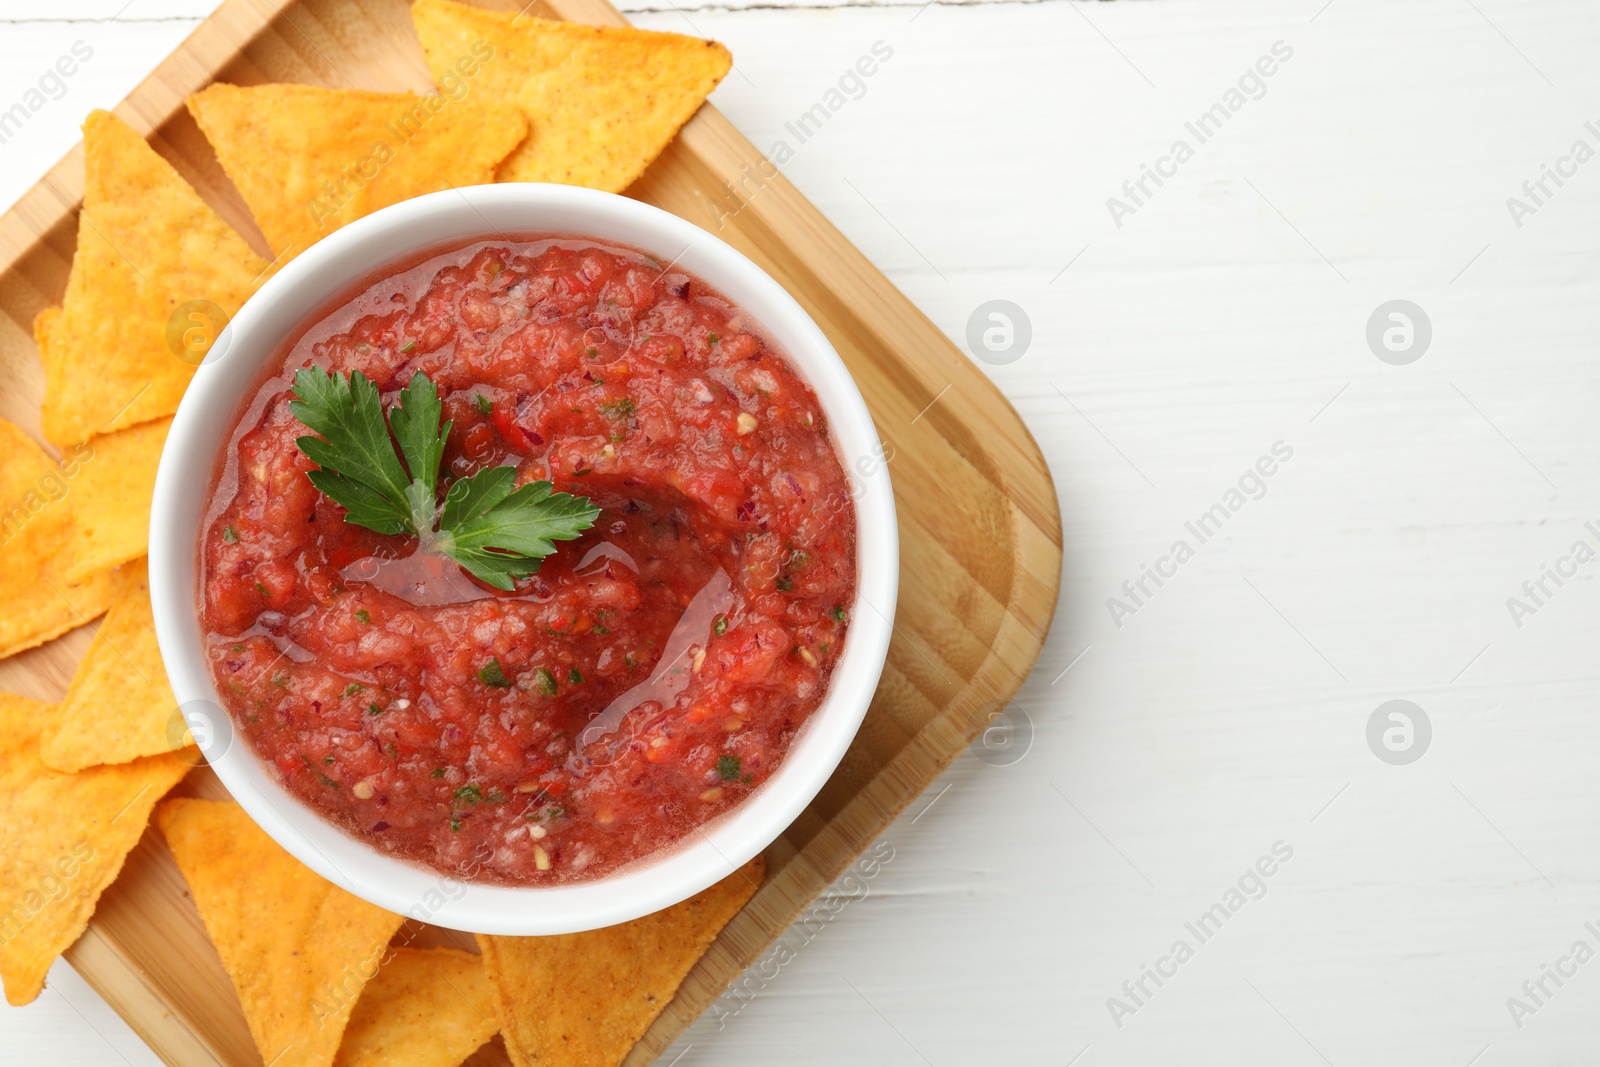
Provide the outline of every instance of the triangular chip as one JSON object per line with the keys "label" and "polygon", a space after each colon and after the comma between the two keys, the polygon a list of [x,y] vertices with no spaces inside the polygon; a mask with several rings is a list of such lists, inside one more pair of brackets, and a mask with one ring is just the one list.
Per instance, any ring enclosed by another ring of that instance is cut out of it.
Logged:
{"label": "triangular chip", "polygon": [[53,769],[69,772],[104,764],[117,764],[186,747],[193,742],[182,721],[157,647],[145,561],[139,560],[120,569],[112,578],[116,597],[85,658],[80,662],[67,693],[41,743],[41,758]]}
{"label": "triangular chip", "polygon": [[74,583],[147,555],[153,489],[159,461],[172,420],[163,418],[90,439],[84,446],[84,456],[67,498],[71,506],[70,561],[65,576]]}
{"label": "triangular chip", "polygon": [[765,872],[764,858],[758,857],[732,875],[690,899],[637,920],[585,933],[539,937],[477,936],[484,963],[496,992],[505,1043],[514,1067],[604,1067],[620,1063],[673,997],[680,983],[722,929],[755,892]]}
{"label": "triangular chip", "polygon": [[350,1019],[334,1067],[457,1067],[500,1029],[494,999],[480,957],[467,952],[445,948],[426,950],[398,948],[384,961],[376,976],[367,984]]}
{"label": "triangular chip", "polygon": [[179,752],[67,775],[47,768],[37,756],[40,732],[54,713],[52,705],[9,694],[0,694],[0,826],[4,826],[5,844],[0,854],[0,970],[9,1004],[28,1004],[40,994],[51,963],[82,934],[104,889],[117,877],[127,855],[142,836],[152,808],[186,773],[194,760]]}
{"label": "triangular chip", "polygon": [[595,27],[511,13],[493,12],[444,0],[418,0],[411,10],[430,70],[439,86],[463,85],[491,100],[516,104],[529,121],[529,137],[500,167],[497,180],[563,183],[621,193],[660,153],[732,66],[731,54],[717,41],[625,27]]}
{"label": "triangular chip", "polygon": [[286,84],[245,87],[216,83],[188,99],[188,106],[222,166],[243,197],[275,253],[284,260],[344,224],[389,205],[440,189],[491,182],[499,162],[526,136],[526,122],[514,108],[486,105],[475,99],[450,100],[440,95],[390,94]]}
{"label": "triangular chip", "polygon": [[53,329],[60,319],[62,312],[62,307],[47,307],[39,312],[35,318],[33,325],[34,337],[36,345],[43,358],[49,358],[44,356],[52,342]]}
{"label": "triangular chip", "polygon": [[52,462],[38,444],[16,425],[0,420],[0,551],[5,555],[0,570],[0,658],[28,649],[93,620],[107,610],[113,593],[106,568],[87,568],[78,583],[69,582],[65,571],[75,557],[71,554],[72,502],[88,451],[86,445],[68,449],[61,463]]}
{"label": "triangular chip", "polygon": [[353,1008],[403,919],[328,883],[276,844],[235,803],[177,798],[161,806],[156,819],[189,886],[201,918],[236,989],[251,1032],[264,1061],[277,1067],[330,1067]]}
{"label": "triangular chip", "polygon": [[46,375],[42,430],[61,448],[100,434],[173,413],[195,369],[213,339],[251,292],[268,266],[133,129],[106,111],[93,111],[85,122],[86,183],[76,251],[62,308],[45,310],[34,325]]}

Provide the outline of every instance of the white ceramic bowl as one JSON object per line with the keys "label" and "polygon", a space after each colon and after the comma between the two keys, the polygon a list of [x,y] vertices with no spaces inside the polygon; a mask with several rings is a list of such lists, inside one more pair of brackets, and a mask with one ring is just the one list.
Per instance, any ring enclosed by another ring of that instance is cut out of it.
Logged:
{"label": "white ceramic bowl", "polygon": [[[886,659],[897,593],[898,543],[893,498],[878,436],[862,398],[833,347],[800,306],[770,277],[743,255],[699,227],[653,207],[624,197],[566,186],[518,183],[445,190],[389,207],[338,230],[285,265],[239,311],[199,368],[176,415],[159,467],[152,512],[149,565],[157,637],[175,696],[210,765],[245,811],[276,841],[317,873],[378,906],[431,923],[464,931],[514,935],[542,935],[594,929],[642,916],[686,898],[726,876],[762,850],[796,818],[833,772],[860,725]],[[828,417],[841,463],[851,480],[858,520],[857,594],[846,643],[824,701],[799,732],[777,772],[750,797],[672,850],[593,881],[543,889],[459,882],[377,851],[327,822],[284,790],[223,714],[202,651],[197,579],[200,532],[211,477],[243,400],[285,336],[355,282],[417,251],[498,234],[570,234],[635,246],[702,279],[754,318],[811,386]]]}

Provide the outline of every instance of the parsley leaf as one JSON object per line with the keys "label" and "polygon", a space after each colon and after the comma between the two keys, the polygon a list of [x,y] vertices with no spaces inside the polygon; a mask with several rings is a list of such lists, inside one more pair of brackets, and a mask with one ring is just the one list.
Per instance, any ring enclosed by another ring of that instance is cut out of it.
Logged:
{"label": "parsley leaf", "polygon": [[547,480],[515,486],[516,467],[491,467],[455,481],[439,501],[439,470],[452,422],[441,422],[442,405],[433,382],[419,370],[399,393],[399,402],[385,415],[377,386],[358,370],[346,376],[311,366],[296,372],[291,414],[316,434],[298,437],[295,443],[320,468],[307,473],[316,489],[346,509],[346,521],[385,535],[415,534],[420,550],[444,554],[490,586],[505,590],[537,570],[541,559],[555,550],[554,541],[574,539],[594,523],[600,511],[585,498],[556,492]]}
{"label": "parsley leaf", "polygon": [[512,578],[523,578],[537,571],[540,559],[556,550],[553,541],[574,539],[594,523],[600,512],[586,497],[554,492],[549,481],[533,481],[513,489],[516,467],[503,466],[485,469],[453,483],[447,493],[440,516],[439,548],[472,574],[496,588],[512,589]]}
{"label": "parsley leaf", "polygon": [[347,509],[346,521],[390,536],[417,530],[406,498],[409,480],[390,439],[377,386],[358,370],[346,378],[312,367],[296,373],[291,415],[322,437],[302,436],[295,441],[300,450],[322,469],[308,473],[308,478],[317,489]]}

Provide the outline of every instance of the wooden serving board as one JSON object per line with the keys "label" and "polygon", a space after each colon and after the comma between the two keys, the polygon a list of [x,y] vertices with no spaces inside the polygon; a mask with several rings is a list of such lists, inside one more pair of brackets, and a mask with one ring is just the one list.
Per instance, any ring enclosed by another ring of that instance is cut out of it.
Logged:
{"label": "wooden serving board", "polygon": [[[706,105],[629,193],[703,226],[754,259],[800,301],[830,338],[859,384],[883,440],[899,511],[902,562],[897,623],[885,670],[859,736],[820,795],[768,851],[768,881],[721,935],[626,1062],[648,1064],[747,967],[964,747],[1028,674],[1044,642],[1060,583],[1062,540],[1056,496],[1043,458],[1020,418],[989,381],[713,108]],[[266,244],[183,106],[184,97],[215,80],[243,84],[284,81],[387,91],[431,89],[405,0],[227,0],[117,108],[264,255]],[[146,835],[67,959],[166,1062],[184,1067],[260,1065],[233,991],[166,847],[153,832]],[[43,378],[30,330],[36,312],[61,300],[73,252],[84,177],[81,145],[60,161],[0,222],[0,414],[37,434]],[[53,700],[61,697],[93,630],[88,628],[0,664],[0,688]],[[596,24],[625,23],[606,0],[541,0],[534,13]],[[179,792],[226,796],[209,769],[199,768]],[[858,478],[882,477],[880,457],[848,457]],[[422,928],[419,943],[466,943],[464,936]],[[497,1042],[472,1059],[477,1066],[507,1062]]]}

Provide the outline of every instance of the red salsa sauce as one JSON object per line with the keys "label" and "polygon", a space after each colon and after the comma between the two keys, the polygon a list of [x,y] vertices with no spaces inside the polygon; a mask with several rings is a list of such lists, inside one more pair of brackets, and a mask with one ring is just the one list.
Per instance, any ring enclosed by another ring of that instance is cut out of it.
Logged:
{"label": "red salsa sauce", "polygon": [[[742,312],[698,279],[633,249],[566,237],[481,241],[389,270],[293,337],[242,409],[215,479],[201,545],[201,610],[211,672],[236,728],[289,791],[334,823],[379,849],[449,874],[505,884],[556,884],[598,877],[674,843],[744,799],[776,770],[797,730],[821,702],[842,648],[855,587],[856,521],[849,487],[815,395]],[[544,478],[602,509],[598,521],[506,593],[477,581],[449,561],[411,555],[416,538],[383,536],[344,521],[344,510],[312,487],[296,438],[310,432],[289,413],[294,371],[309,365],[369,376],[389,406],[417,370],[433,379],[452,423],[438,486],[489,466],[516,465],[518,483]]]}

